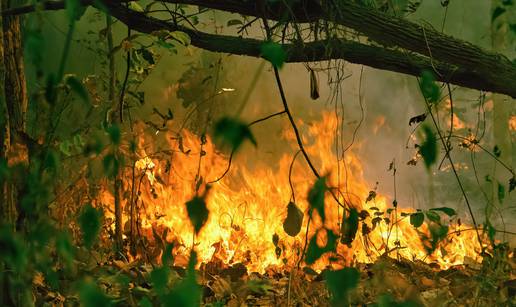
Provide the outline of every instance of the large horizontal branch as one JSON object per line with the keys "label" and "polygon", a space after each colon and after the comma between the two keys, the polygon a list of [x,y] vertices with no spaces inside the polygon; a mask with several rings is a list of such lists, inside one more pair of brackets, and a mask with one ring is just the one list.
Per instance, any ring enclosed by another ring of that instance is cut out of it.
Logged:
{"label": "large horizontal branch", "polygon": [[[357,5],[351,1],[323,1],[323,3],[339,3],[332,6],[322,7],[312,0],[301,0],[297,5],[288,8],[283,5],[284,1],[278,1],[267,7],[267,18],[277,20],[294,20],[298,22],[311,22],[323,19],[332,21],[354,29],[385,45],[396,46],[419,53],[426,56],[344,41],[306,43],[301,46],[284,45],[289,55],[288,62],[305,61],[318,61],[341,58],[350,62],[367,65],[375,68],[394,71],[418,76],[422,69],[436,70],[438,80],[476,89],[506,94],[516,98],[516,64],[512,63],[504,56],[486,51],[474,45],[443,34],[432,29],[392,16]],[[260,41],[227,36],[213,35],[195,31],[168,23],[125,8],[118,3],[123,1],[104,1],[114,16],[138,31],[149,33],[160,29],[181,30],[188,33],[192,38],[192,45],[212,51],[252,56],[259,56],[259,47]],[[163,2],[194,5],[252,16],[260,16],[256,1],[228,0],[164,0]],[[49,9],[58,9],[64,7],[63,1],[47,1],[42,4]],[[4,11],[4,14],[24,13],[34,9],[34,5]],[[81,0],[85,4],[91,4],[95,1]]]}
{"label": "large horizontal branch", "polygon": [[[322,41],[300,44],[286,44],[282,45],[287,54],[286,62],[305,62],[324,61],[334,59],[343,59],[349,62],[369,66],[374,68],[418,76],[425,70],[438,69],[442,74],[436,78],[440,81],[454,84],[465,87],[489,91],[498,86],[482,75],[470,70],[441,63],[420,55],[377,47],[346,40],[334,39],[335,40]],[[179,26],[127,9],[121,5],[112,4],[108,5],[113,16],[133,29],[140,32],[149,33],[165,29],[171,31],[183,31],[190,35],[192,45],[209,51],[256,57],[261,57],[261,46],[264,41],[253,39],[206,33]]]}
{"label": "large horizontal branch", "polygon": [[[385,14],[376,10],[359,5],[350,0],[330,1],[303,0],[294,2],[290,8],[286,6],[286,1],[268,2],[266,15],[268,19],[301,22],[312,22],[323,20],[336,23],[353,29],[365,35],[370,39],[388,46],[396,46],[428,56],[435,60],[457,66],[469,67],[477,72],[508,84],[499,87],[513,86],[509,95],[516,98],[516,63],[512,62],[503,55],[484,50],[476,45],[455,38],[437,31],[425,25],[415,23],[399,17]],[[207,0],[166,0],[162,2],[196,5],[251,16],[261,17],[262,13],[257,6],[258,1],[226,0],[211,1]]]}

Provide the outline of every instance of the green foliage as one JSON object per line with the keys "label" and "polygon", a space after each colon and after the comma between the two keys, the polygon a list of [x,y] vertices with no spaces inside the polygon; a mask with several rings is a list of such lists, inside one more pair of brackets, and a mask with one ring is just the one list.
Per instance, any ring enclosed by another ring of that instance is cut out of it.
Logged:
{"label": "green foliage", "polygon": [[170,292],[165,295],[161,297],[162,304],[166,306],[191,307],[195,307],[200,306],[200,302],[202,293],[200,287],[197,283],[195,275],[195,266],[197,262],[197,255],[195,251],[192,251],[188,265],[187,274],[183,280],[173,288]]}
{"label": "green foliage", "polygon": [[195,196],[195,197],[186,203],[187,212],[190,220],[194,228],[196,234],[199,232],[207,221],[209,215],[209,211],[206,205],[204,197]]}
{"label": "green foliage", "polygon": [[12,232],[8,225],[2,225],[0,229],[0,259],[6,263],[10,266],[14,268],[19,272],[24,272],[27,265],[27,252],[25,248],[24,243],[20,237],[20,236]]}
{"label": "green foliage", "polygon": [[295,203],[291,202],[290,201],[287,207],[287,216],[283,223],[283,228],[286,233],[290,236],[295,237],[300,231],[302,226],[303,218],[303,214],[301,210],[297,207]]}
{"label": "green foliage", "polygon": [[434,211],[439,211],[444,213],[450,217],[457,215],[456,211],[452,208],[446,207],[438,207],[436,208],[432,208],[429,210]]}
{"label": "green foliage", "polygon": [[415,227],[417,228],[421,226],[423,224],[424,220],[424,216],[423,212],[417,211],[419,212],[413,213],[410,216],[410,224]]}
{"label": "green foliage", "polygon": [[334,306],[342,306],[350,304],[347,301],[349,291],[357,287],[358,283],[360,279],[360,274],[357,269],[348,267],[340,270],[332,271],[326,271],[324,275],[326,282],[327,287],[332,297],[332,302]]}
{"label": "green foliage", "polygon": [[[312,264],[320,258],[324,254],[328,252],[333,252],[336,250],[337,236],[330,230],[324,228],[318,230],[313,236],[310,241],[308,246],[305,259],[305,263],[309,265]],[[318,234],[323,230],[326,234],[326,241],[324,246],[318,246],[317,240]]]}
{"label": "green foliage", "polygon": [[499,6],[495,8],[492,13],[491,22],[492,22],[504,13],[506,12],[506,9],[502,7]]}
{"label": "green foliage", "polygon": [[82,5],[80,0],[65,0],[65,7],[69,22],[72,23],[79,20],[83,16],[85,12],[87,7]]}
{"label": "green foliage", "polygon": [[341,228],[341,237],[340,242],[347,245],[349,247],[351,247],[351,244],[355,238],[357,231],[358,231],[359,217],[358,211],[354,208],[349,209],[349,214],[344,214],[343,216]]}
{"label": "green foliage", "polygon": [[270,41],[266,42],[261,45],[261,56],[265,59],[269,61],[273,66],[277,68],[281,68],[285,62],[287,58],[287,55],[283,48],[280,44]]}
{"label": "green foliage", "polygon": [[81,229],[83,240],[84,245],[89,249],[91,248],[97,239],[101,228],[102,211],[93,207],[88,203],[83,209],[78,221]]}
{"label": "green foliage", "polygon": [[65,79],[65,83],[69,86],[71,90],[77,94],[82,101],[88,104],[90,103],[90,97],[88,92],[81,81],[75,76],[71,75],[68,75]]}
{"label": "green foliage", "polygon": [[310,207],[309,213],[313,218],[313,210],[315,209],[318,213],[324,223],[325,217],[325,204],[324,206],[325,198],[325,194],[327,190],[326,181],[326,177],[322,177],[318,178],[310,190],[308,194],[308,200]]}
{"label": "green foliage", "polygon": [[108,307],[113,305],[109,297],[100,289],[99,289],[97,285],[90,281],[81,283],[83,284],[80,286],[79,297],[81,302],[81,306],[88,307]]}
{"label": "green foliage", "polygon": [[223,146],[229,147],[232,151],[237,151],[245,140],[248,140],[257,147],[256,141],[248,126],[236,119],[228,117],[224,117],[218,121],[215,125],[214,138],[221,143],[222,147]]}
{"label": "green foliage", "polygon": [[115,154],[111,153],[108,154],[103,157],[103,165],[105,174],[110,178],[115,178],[118,173],[120,163]]}
{"label": "green foliage", "polygon": [[111,125],[107,128],[107,129],[111,142],[115,145],[119,145],[121,141],[121,131],[119,126],[115,124]]}
{"label": "green foliage", "polygon": [[128,7],[132,10],[137,12],[144,13],[144,9],[140,6],[141,5],[136,2],[138,1],[131,1],[128,3]]}
{"label": "green foliage", "polygon": [[150,277],[154,289],[158,295],[162,295],[167,291],[168,287],[168,283],[170,271],[169,267],[163,266],[162,267],[156,268],[151,272]]}
{"label": "green foliage", "polygon": [[439,101],[440,97],[440,89],[438,85],[437,85],[435,81],[435,77],[433,73],[429,71],[426,70],[422,72],[420,79],[420,88],[423,95],[430,103],[436,103]]}
{"label": "green foliage", "polygon": [[436,162],[437,158],[437,140],[435,135],[432,130],[429,126],[424,125],[423,128],[424,137],[425,137],[424,141],[420,147],[420,152],[423,158],[426,168],[429,169]]}

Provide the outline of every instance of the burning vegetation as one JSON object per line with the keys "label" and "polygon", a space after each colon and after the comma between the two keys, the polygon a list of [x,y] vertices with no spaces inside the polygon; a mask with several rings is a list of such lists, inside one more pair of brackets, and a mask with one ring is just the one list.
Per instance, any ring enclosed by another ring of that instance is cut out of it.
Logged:
{"label": "burning vegetation", "polygon": [[[213,306],[516,306],[514,231],[516,112],[513,105],[516,94],[516,67],[507,48],[514,38],[513,1],[492,0],[490,19],[492,45],[490,51],[447,34],[446,22],[463,29],[455,15],[472,6],[476,12],[488,11],[486,4],[461,4],[460,10],[445,0],[437,4],[442,21],[432,26],[412,21],[414,12],[433,21],[436,13],[418,1],[309,1],[189,1],[108,1],[1,1],[0,53],[0,306]],[[486,33],[484,16],[471,16],[475,33]],[[63,10],[54,21],[48,10]],[[55,36],[55,28],[66,35]],[[238,56],[258,58],[255,62]]]}

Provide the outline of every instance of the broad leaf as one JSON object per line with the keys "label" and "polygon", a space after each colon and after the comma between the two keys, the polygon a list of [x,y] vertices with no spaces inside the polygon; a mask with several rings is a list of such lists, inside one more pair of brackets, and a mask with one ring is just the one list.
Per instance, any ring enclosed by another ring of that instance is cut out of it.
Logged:
{"label": "broad leaf", "polygon": [[452,208],[446,207],[439,207],[437,208],[431,208],[430,210],[436,211],[440,211],[444,213],[450,217],[457,215],[456,211]]}
{"label": "broad leaf", "polygon": [[255,139],[247,125],[233,118],[225,117],[220,120],[215,124],[215,128],[214,137],[221,142],[223,146],[229,146],[233,151],[237,151],[244,141],[247,139],[256,146],[257,144]]}
{"label": "broad leaf", "polygon": [[284,219],[283,227],[284,231],[290,236],[295,237],[300,231],[302,226],[303,218],[303,214],[301,210],[297,207],[295,203],[291,202],[290,202],[287,207],[287,216],[285,220]]}
{"label": "broad leaf", "polygon": [[194,228],[196,234],[199,232],[206,222],[208,218],[209,214],[204,198],[196,196],[194,198],[186,203],[187,210],[189,218]]}
{"label": "broad leaf", "polygon": [[421,226],[423,224],[424,220],[424,214],[421,212],[418,212],[410,214],[410,224],[417,228]]}

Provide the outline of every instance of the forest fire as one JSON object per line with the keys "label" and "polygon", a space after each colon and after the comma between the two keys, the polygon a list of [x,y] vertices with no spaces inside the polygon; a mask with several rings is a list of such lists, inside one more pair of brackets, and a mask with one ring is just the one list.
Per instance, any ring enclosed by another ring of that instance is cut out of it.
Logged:
{"label": "forest fire", "polygon": [[[151,241],[166,228],[165,241],[173,242],[177,265],[182,265],[194,244],[201,264],[213,261],[229,264],[244,263],[248,270],[261,272],[270,266],[297,265],[304,249],[309,205],[305,198],[314,181],[309,169],[299,155],[298,160],[292,164],[292,155],[282,156],[277,167],[256,167],[252,169],[237,161],[232,163],[230,172],[224,178],[217,180],[227,169],[229,160],[219,153],[210,139],[204,140],[185,130],[180,138],[170,133],[166,135],[169,142],[168,158],[150,154],[154,149],[151,141],[143,138],[139,140],[139,148],[145,148],[140,160],[135,165],[139,199],[137,203],[140,225],[139,232]],[[326,112],[320,122],[310,125],[307,130],[307,151],[327,175],[327,181],[332,191],[338,191],[340,203],[357,208],[362,223],[351,245],[338,244],[336,252],[321,258],[312,268],[321,269],[330,264],[337,267],[357,262],[364,263],[372,262],[386,252],[390,256],[435,263],[444,268],[463,263],[465,257],[480,261],[478,241],[473,231],[461,231],[467,227],[449,224],[449,235],[440,242],[438,248],[429,256],[422,240],[429,233],[426,223],[417,228],[410,224],[409,210],[397,210],[367,185],[362,176],[363,168],[358,157],[350,152],[345,153],[343,160],[335,155],[333,144],[337,120],[334,115]],[[207,183],[211,186],[206,199],[209,215],[206,224],[195,239],[193,228],[188,216],[185,204],[197,194],[203,194]],[[338,235],[343,211],[330,193],[326,193],[325,208],[326,217],[324,225]],[[293,202],[304,214],[301,231],[294,237],[288,236],[283,228],[289,202]],[[321,218],[315,215],[307,237],[311,238],[321,224]],[[112,203],[112,196],[106,193],[104,203]],[[323,245],[325,238],[318,233],[318,242]],[[130,186],[131,174],[127,174],[126,185]],[[294,137],[288,133],[284,133],[286,140]],[[289,181],[289,171],[291,175],[293,195]],[[127,213],[123,219],[128,226]]]}

